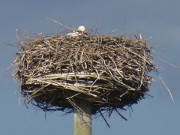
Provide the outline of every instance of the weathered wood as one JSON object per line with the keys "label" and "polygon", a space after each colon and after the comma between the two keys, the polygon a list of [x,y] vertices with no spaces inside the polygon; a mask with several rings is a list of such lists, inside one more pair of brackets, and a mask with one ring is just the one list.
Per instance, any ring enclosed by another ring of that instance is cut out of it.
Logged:
{"label": "weathered wood", "polygon": [[82,101],[80,101],[82,102],[78,104],[78,106],[82,111],[77,110],[79,109],[74,109],[74,135],[91,135],[92,133],[92,128],[91,123],[92,125],[91,118],[91,107],[90,103],[89,103]]}

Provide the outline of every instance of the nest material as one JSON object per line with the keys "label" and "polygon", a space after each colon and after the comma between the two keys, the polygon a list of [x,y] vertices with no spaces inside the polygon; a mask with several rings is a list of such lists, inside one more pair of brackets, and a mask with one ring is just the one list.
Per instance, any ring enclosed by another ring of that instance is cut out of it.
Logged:
{"label": "nest material", "polygon": [[126,106],[130,106],[142,99],[148,90],[148,86],[152,83],[152,77],[147,74],[152,70],[156,71],[156,67],[153,63],[150,48],[146,42],[146,40],[133,38],[127,38],[121,35],[114,36],[102,35],[83,35],[76,37],[58,35],[39,37],[35,39],[29,39],[25,44],[21,45],[21,49],[17,54],[19,56],[15,59],[13,64],[16,65],[15,75],[16,79],[20,80],[21,93],[23,94],[27,103],[31,102],[35,105],[44,110],[55,110],[70,111],[76,106],[76,102],[81,101],[90,102],[92,107],[92,114],[95,114],[104,110],[112,111],[113,110],[122,109]]}

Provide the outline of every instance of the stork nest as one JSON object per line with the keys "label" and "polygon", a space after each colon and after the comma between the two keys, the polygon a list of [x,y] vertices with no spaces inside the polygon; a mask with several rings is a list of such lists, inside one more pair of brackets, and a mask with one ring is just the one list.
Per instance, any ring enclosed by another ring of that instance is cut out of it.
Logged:
{"label": "stork nest", "polygon": [[21,47],[17,57],[13,63],[15,66],[15,72],[14,74],[16,79],[20,80],[21,93],[25,98],[26,103],[30,102],[42,109],[46,111],[59,110],[67,112],[71,112],[74,108],[78,107],[76,103],[82,101],[91,103],[92,111],[92,115],[105,110],[112,112],[113,110],[122,109],[126,106],[130,106],[136,103],[140,100],[144,98],[144,96],[148,91],[148,87],[152,82],[153,78],[147,74],[151,71],[156,71],[156,67],[152,61],[151,50],[145,39],[139,39],[131,37],[128,38],[122,35],[113,36],[96,34],[88,35],[84,34],[76,37],[66,36],[59,34],[52,36],[46,36],[28,39],[23,45],[21,41]]}

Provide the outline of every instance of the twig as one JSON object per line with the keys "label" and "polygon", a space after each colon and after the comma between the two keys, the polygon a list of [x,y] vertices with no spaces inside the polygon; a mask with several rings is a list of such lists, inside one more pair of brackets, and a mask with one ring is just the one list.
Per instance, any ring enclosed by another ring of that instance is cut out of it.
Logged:
{"label": "twig", "polygon": [[170,65],[175,68],[176,68],[180,69],[180,67],[173,64],[162,59],[158,58],[157,59]]}
{"label": "twig", "polygon": [[165,83],[162,78],[158,75],[159,78],[165,87],[168,91],[171,98],[173,102],[174,104],[175,102],[175,101],[172,94],[170,90]]}
{"label": "twig", "polygon": [[50,18],[46,18],[62,26],[71,30],[76,31],[76,29],[70,27],[65,25],[62,23],[61,22],[57,22],[56,20]]}
{"label": "twig", "polygon": [[115,110],[123,119],[127,121],[127,120],[116,108]]}
{"label": "twig", "polygon": [[109,128],[110,128],[110,126],[106,119],[100,110],[99,111],[99,112],[102,117],[106,123]]}

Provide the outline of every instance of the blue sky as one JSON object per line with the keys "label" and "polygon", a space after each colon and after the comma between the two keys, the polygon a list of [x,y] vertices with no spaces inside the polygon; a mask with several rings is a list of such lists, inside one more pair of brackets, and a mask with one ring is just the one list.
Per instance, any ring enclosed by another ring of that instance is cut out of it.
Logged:
{"label": "blue sky", "polygon": [[[41,135],[39,134],[47,135],[69,135],[73,134],[73,114],[63,116],[63,113],[59,112],[53,112],[47,113],[47,118],[45,121],[45,115],[42,111],[35,109],[29,104],[29,109],[23,104],[23,98],[19,98],[18,89],[18,83],[13,80],[10,72],[3,72],[10,64],[15,57],[19,48],[7,45],[4,43],[17,44],[16,33],[16,29],[25,28],[31,33],[38,33],[43,32],[44,34],[61,32],[64,28],[47,19],[47,17],[52,18],[67,25],[73,25],[77,27],[80,25],[84,25],[91,28],[97,27],[100,33],[107,34],[114,30],[119,29],[113,34],[141,33],[144,38],[152,37],[148,42],[151,47],[159,53],[168,57],[168,58],[162,58],[180,67],[180,7],[179,9],[180,1],[178,0],[110,0],[50,0],[33,0],[29,1],[25,0],[0,0],[0,84],[0,134],[12,135]],[[155,63],[159,68],[160,75],[171,90],[175,100],[175,104],[172,102],[168,93],[161,82],[155,74],[153,74],[156,80],[150,87],[150,93],[154,98],[148,97],[137,104],[132,106],[133,110],[130,109],[121,113],[128,118],[127,122],[123,120],[115,113],[108,120],[112,128],[108,128],[102,118],[93,119],[93,135],[117,135],[121,134],[126,135],[132,134],[145,135],[171,135],[169,134],[178,135],[180,132],[180,90],[179,86],[180,80],[180,70],[158,60],[159,56],[153,54]],[[21,101],[19,105],[19,100]]]}

